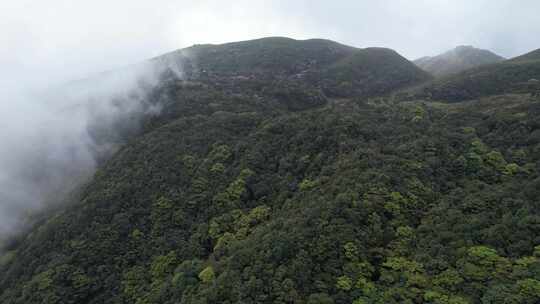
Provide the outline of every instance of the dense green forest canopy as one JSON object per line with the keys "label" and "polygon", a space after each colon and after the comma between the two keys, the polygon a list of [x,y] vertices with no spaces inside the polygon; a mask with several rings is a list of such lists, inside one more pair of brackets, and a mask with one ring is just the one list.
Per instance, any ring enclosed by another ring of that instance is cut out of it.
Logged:
{"label": "dense green forest canopy", "polygon": [[[324,40],[295,41],[281,37],[215,46],[203,45],[166,55],[180,58],[187,77],[181,80],[165,75],[162,84],[148,97],[164,106],[161,116],[153,118],[96,172],[95,176],[76,193],[66,207],[46,216],[25,234],[13,239],[0,259],[0,303],[356,303],[539,303],[540,295],[540,97],[533,91],[479,93],[470,101],[416,99],[398,90],[426,82],[432,78],[390,49],[356,49]],[[535,61],[521,64],[535,70]]]}

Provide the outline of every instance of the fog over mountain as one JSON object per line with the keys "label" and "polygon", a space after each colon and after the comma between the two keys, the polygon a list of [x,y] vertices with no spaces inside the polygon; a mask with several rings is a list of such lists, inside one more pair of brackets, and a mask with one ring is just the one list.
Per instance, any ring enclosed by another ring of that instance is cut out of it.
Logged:
{"label": "fog over mountain", "polygon": [[23,228],[20,224],[28,222],[32,211],[53,204],[61,203],[64,197],[94,173],[98,161],[106,158],[118,149],[126,133],[136,133],[140,129],[142,120],[145,116],[160,114],[160,104],[149,104],[149,95],[154,87],[158,85],[161,77],[165,72],[173,72],[177,78],[182,78],[181,68],[177,62],[151,60],[135,65],[45,89],[24,90],[26,88],[15,88],[9,92],[4,90],[2,98],[7,102],[0,103],[0,110],[4,127],[0,131],[0,165],[2,169],[0,173],[0,240],[15,229]]}

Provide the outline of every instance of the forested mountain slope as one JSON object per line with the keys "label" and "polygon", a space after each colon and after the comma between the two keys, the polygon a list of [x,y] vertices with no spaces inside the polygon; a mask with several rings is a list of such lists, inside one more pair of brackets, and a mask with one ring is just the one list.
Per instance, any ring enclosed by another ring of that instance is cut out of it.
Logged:
{"label": "forested mountain slope", "polygon": [[435,76],[439,77],[453,74],[475,67],[487,64],[497,63],[504,60],[504,58],[490,51],[476,48],[469,46],[458,46],[458,47],[436,56],[430,57],[423,57],[414,61],[415,64],[424,70]]}
{"label": "forested mountain slope", "polygon": [[[401,102],[379,89],[373,91],[384,95],[367,98],[360,83],[378,83],[386,78],[401,79],[413,71],[400,73],[407,64],[389,50],[366,49],[353,52],[314,69],[321,76],[289,79],[297,70],[250,76],[236,65],[218,72],[184,61],[189,80],[164,77],[162,85],[149,95],[152,102],[163,104],[163,115],[147,120],[143,131],[120,149],[73,198],[73,203],[13,242],[0,260],[0,303],[411,303],[538,303],[540,296],[540,99],[529,93],[485,97],[467,103]],[[345,97],[335,98],[325,93],[324,84],[347,76],[353,89]],[[395,58],[396,67],[386,59],[376,63],[389,72],[365,73],[362,53],[375,58]]]}

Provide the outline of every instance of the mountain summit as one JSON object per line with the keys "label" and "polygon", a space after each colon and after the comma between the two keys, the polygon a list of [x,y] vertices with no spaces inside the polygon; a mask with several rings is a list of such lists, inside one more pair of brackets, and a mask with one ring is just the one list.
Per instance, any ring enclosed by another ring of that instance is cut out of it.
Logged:
{"label": "mountain summit", "polygon": [[416,60],[414,62],[417,66],[437,77],[444,76],[457,73],[467,69],[482,65],[500,62],[506,59],[488,50],[480,49],[470,46],[462,45],[439,55],[431,57],[423,57]]}
{"label": "mountain summit", "polygon": [[332,41],[323,39],[298,40],[282,37],[269,37],[260,39],[215,45],[210,44],[196,45],[167,55],[179,55],[176,60],[180,61],[188,77],[215,83],[230,82],[236,84],[240,82],[292,83],[312,86],[319,88],[329,97],[372,96],[417,84],[430,79],[429,75],[393,50],[384,48],[355,48]]}

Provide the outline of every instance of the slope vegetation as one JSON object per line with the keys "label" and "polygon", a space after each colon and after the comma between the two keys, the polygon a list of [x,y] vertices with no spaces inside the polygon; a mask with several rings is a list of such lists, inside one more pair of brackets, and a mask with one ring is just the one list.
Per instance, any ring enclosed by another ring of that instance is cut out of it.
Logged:
{"label": "slope vegetation", "polygon": [[[11,251],[12,258],[5,257],[0,284],[2,302],[7,303],[255,303],[348,303],[360,299],[369,303],[402,303],[422,299],[450,299],[455,303],[478,303],[501,298],[512,299],[517,303],[535,303],[539,298],[533,290],[540,284],[539,233],[536,223],[540,221],[538,156],[540,103],[536,100],[516,99],[510,109],[500,106],[501,101],[492,100],[483,104],[432,107],[420,104],[392,106],[353,103],[270,118],[258,113],[215,113],[211,115],[180,118],[151,131],[123,149],[97,174],[80,195],[79,203],[47,221]],[[501,103],[507,107],[511,101],[506,99]]]}
{"label": "slope vegetation", "polygon": [[393,91],[397,88],[403,88],[429,80],[430,76],[416,67],[409,61],[392,50],[383,48],[365,48],[357,51],[353,54],[339,61],[324,69],[320,75],[320,82],[327,93],[332,96],[338,96],[342,97],[353,96],[359,96],[366,97],[387,94]]}

